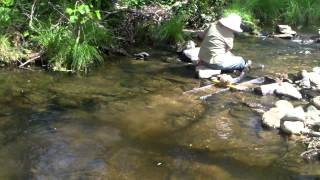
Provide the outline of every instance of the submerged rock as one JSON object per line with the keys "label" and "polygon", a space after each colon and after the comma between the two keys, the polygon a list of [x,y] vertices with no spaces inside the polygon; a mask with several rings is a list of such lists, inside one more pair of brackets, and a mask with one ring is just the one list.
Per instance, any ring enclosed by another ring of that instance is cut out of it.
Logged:
{"label": "submerged rock", "polygon": [[275,90],[276,94],[289,97],[297,99],[302,99],[302,95],[301,94],[292,84],[285,82],[284,83],[280,83],[282,84]]}
{"label": "submerged rock", "polygon": [[291,134],[301,134],[301,132],[303,132],[305,128],[304,123],[300,121],[283,121],[281,124],[281,130],[286,133]]}

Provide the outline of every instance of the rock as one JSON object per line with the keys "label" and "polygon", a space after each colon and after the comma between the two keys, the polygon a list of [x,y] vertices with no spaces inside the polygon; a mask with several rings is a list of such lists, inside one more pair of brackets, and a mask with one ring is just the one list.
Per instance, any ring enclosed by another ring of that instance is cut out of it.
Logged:
{"label": "rock", "polygon": [[276,30],[277,33],[292,35],[293,36],[297,34],[296,31],[292,30],[291,26],[287,25],[277,25]]}
{"label": "rock", "polygon": [[261,86],[255,89],[255,93],[256,92],[262,95],[273,95],[275,90],[280,86],[279,83],[273,83],[271,84],[261,85]]}
{"label": "rock", "polygon": [[220,74],[222,75],[218,75],[218,79],[220,80],[220,84],[223,86],[224,84],[225,86],[231,84],[233,81],[233,79],[231,75],[225,74]]}
{"label": "rock", "polygon": [[304,123],[300,121],[285,121],[281,123],[281,130],[286,133],[291,134],[301,134],[305,129]]}
{"label": "rock", "polygon": [[197,64],[198,60],[199,60],[198,56],[200,49],[199,47],[195,48],[192,48],[184,50],[183,49],[183,54],[193,62],[193,64]]}
{"label": "rock", "polygon": [[305,123],[307,124],[305,125],[316,126],[314,125],[320,126],[320,112],[317,108],[313,106],[309,106],[307,109]]}
{"label": "rock", "polygon": [[305,121],[305,117],[306,117],[305,113],[302,107],[300,106],[298,107],[297,107],[288,111],[285,116],[282,120],[285,121],[299,121],[303,122]]}
{"label": "rock", "polygon": [[196,71],[197,73],[199,78],[208,79],[206,78],[211,78],[211,77],[216,75],[221,74],[221,70],[215,70],[207,68],[204,66],[198,66],[196,67]]}
{"label": "rock", "polygon": [[302,89],[301,92],[303,96],[303,98],[304,98],[308,100],[310,100],[318,96],[320,96],[320,92],[314,91],[316,90],[308,89]]}
{"label": "rock", "polygon": [[320,96],[318,96],[314,98],[311,100],[311,102],[316,108],[320,109]]}
{"label": "rock", "polygon": [[176,52],[183,52],[183,51],[188,49],[192,49],[196,47],[196,43],[194,41],[190,40],[182,44],[177,44],[177,48]]}
{"label": "rock", "polygon": [[310,81],[311,85],[315,87],[319,90],[320,88],[320,74],[318,74],[314,72],[312,72],[308,73],[308,74]]}
{"label": "rock", "polygon": [[302,95],[301,94],[293,85],[287,82],[283,82],[285,83],[281,83],[281,85],[275,90],[276,94],[289,97],[297,99],[302,99]]}
{"label": "rock", "polygon": [[306,70],[302,70],[301,73],[302,79],[300,81],[299,86],[303,88],[311,88],[311,85],[309,76],[307,71]]}
{"label": "rock", "polygon": [[281,111],[282,112],[286,114],[290,111],[291,111],[295,108],[294,107],[289,101],[284,100],[280,100],[275,103],[276,108],[280,109]]}
{"label": "rock", "polygon": [[318,149],[312,149],[304,152],[300,155],[304,160],[308,162],[312,162],[320,160],[320,150]]}
{"label": "rock", "polygon": [[320,74],[320,67],[314,67],[313,70],[314,73]]}
{"label": "rock", "polygon": [[148,59],[146,58],[151,57],[149,56],[151,55],[146,52],[141,52],[133,55],[137,58],[135,59]]}
{"label": "rock", "polygon": [[275,128],[280,128],[280,125],[281,119],[287,114],[283,112],[278,108],[271,108],[271,109],[263,114],[262,119],[262,124],[268,127]]}

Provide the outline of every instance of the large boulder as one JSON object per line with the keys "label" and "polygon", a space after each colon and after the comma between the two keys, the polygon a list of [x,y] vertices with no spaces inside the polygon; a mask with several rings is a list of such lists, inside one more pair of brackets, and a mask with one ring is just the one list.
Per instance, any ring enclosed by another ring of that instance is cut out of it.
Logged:
{"label": "large boulder", "polygon": [[303,122],[305,121],[305,117],[306,117],[305,113],[302,107],[300,106],[298,107],[297,107],[288,111],[285,116],[282,120],[285,121],[299,121]]}
{"label": "large boulder", "polygon": [[290,97],[296,99],[300,99],[298,100],[302,99],[302,95],[301,94],[292,84],[287,82],[283,82],[275,91],[275,93],[279,95],[284,96]]}
{"label": "large boulder", "polygon": [[304,132],[305,128],[304,123],[300,121],[283,121],[285,122],[281,123],[281,130],[286,133],[291,134],[302,134],[300,133]]}
{"label": "large boulder", "polygon": [[262,119],[262,124],[268,127],[273,128],[280,128],[281,119],[286,115],[286,113],[282,111],[278,108],[271,108],[271,109],[263,114]]}
{"label": "large boulder", "polygon": [[290,102],[286,100],[280,100],[275,103],[276,108],[280,109],[283,113],[287,114],[288,112],[293,110],[294,108],[294,107],[291,102]]}

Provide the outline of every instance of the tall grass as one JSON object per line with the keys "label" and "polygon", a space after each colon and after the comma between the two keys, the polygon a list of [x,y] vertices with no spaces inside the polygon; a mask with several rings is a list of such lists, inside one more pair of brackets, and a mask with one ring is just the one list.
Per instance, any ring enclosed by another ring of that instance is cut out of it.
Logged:
{"label": "tall grass", "polygon": [[173,17],[159,26],[159,27],[154,30],[156,30],[155,35],[156,33],[156,39],[170,43],[177,43],[183,41],[184,39],[183,29],[185,25],[185,20],[184,16],[180,15]]}
{"label": "tall grass", "polygon": [[241,15],[244,20],[251,21],[254,19],[258,19],[260,25],[273,25],[277,23],[288,23],[292,25],[316,25],[320,24],[320,4],[319,0],[233,0],[229,5],[225,11],[226,12],[232,11],[237,13]]}
{"label": "tall grass", "polygon": [[45,51],[48,60],[48,64],[51,69],[55,71],[80,71],[87,72],[90,66],[94,65],[96,63],[102,63],[103,59],[97,47],[89,43],[97,40],[94,38],[88,38],[88,41],[82,41],[78,43],[76,42],[76,38],[72,32],[65,27],[57,26],[52,26],[46,27],[42,26],[42,27],[36,29],[37,34],[33,38],[34,41],[38,42]]}
{"label": "tall grass", "polygon": [[22,58],[23,57],[23,53],[22,51],[18,49],[13,46],[12,45],[8,37],[4,36],[5,35],[0,35],[0,61],[3,63],[9,64],[10,63],[18,60]]}

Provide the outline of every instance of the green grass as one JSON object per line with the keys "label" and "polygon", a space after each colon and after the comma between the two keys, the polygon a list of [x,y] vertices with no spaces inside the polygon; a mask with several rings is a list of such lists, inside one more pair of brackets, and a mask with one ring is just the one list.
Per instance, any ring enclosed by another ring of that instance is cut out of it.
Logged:
{"label": "green grass", "polygon": [[22,51],[19,50],[13,46],[12,45],[8,37],[1,35],[0,38],[0,61],[4,63],[8,64],[12,62],[16,61],[22,58],[23,56],[23,55]]}
{"label": "green grass", "polygon": [[318,0],[234,0],[228,6],[225,12],[233,12],[237,13],[242,16],[243,19],[248,22],[254,22],[254,18],[259,20],[259,25],[274,25],[278,23],[287,23],[291,25],[318,25],[320,20],[320,4]]}
{"label": "green grass", "polygon": [[170,43],[175,43],[182,42],[184,39],[183,29],[185,25],[185,18],[182,16],[177,16],[173,17],[169,20],[165,22],[157,28],[154,30],[156,30],[155,35],[156,33],[156,39]]}
{"label": "green grass", "polygon": [[[71,31],[66,28],[59,26],[51,26],[47,27],[43,26],[36,30],[37,34],[33,38],[33,40],[40,44],[45,51],[46,57],[48,60],[48,64],[51,69],[55,71],[79,71],[88,72],[89,67],[97,63],[102,63],[103,59],[97,47],[93,45],[86,41],[84,41],[77,43],[76,38]],[[95,39],[89,39],[87,40],[95,41]]]}

